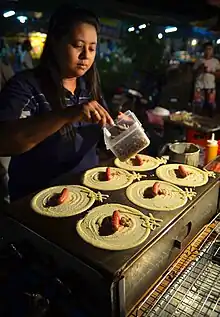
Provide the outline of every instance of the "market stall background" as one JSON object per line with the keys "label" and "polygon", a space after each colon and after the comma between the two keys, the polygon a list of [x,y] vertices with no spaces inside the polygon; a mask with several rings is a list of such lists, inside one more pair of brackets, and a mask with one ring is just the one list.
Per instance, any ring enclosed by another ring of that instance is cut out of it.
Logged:
{"label": "market stall background", "polygon": [[[158,217],[163,219],[162,227],[156,230],[145,243],[136,249],[120,252],[110,252],[97,249],[82,241],[75,231],[75,225],[78,218],[66,219],[55,219],[48,217],[43,218],[33,212],[30,207],[31,196],[9,206],[6,211],[8,217],[5,223],[3,218],[0,224],[1,232],[6,242],[17,256],[22,259],[22,266],[24,262],[30,263],[30,259],[36,260],[34,245],[40,250],[51,256],[49,260],[41,254],[50,276],[58,276],[58,281],[61,275],[56,275],[57,271],[65,273],[68,286],[73,280],[73,285],[77,288],[76,295],[82,291],[83,302],[81,308],[90,302],[90,309],[95,311],[95,316],[119,315],[124,316],[133,309],[137,302],[147,289],[151,287],[156,278],[160,277],[175,257],[195,235],[216,213],[218,208],[219,180],[218,176],[209,181],[206,185],[196,190],[197,194],[195,199],[187,203],[186,207],[171,212],[157,213]],[[101,17],[107,17],[111,20],[101,19],[102,27],[102,35],[108,39],[120,37],[121,28],[120,22],[122,18],[127,21],[126,32],[128,27],[136,29],[141,25],[154,22],[163,26],[175,25],[180,31],[182,25],[192,23],[196,27],[211,29],[218,25],[218,9],[209,6],[206,1],[191,1],[180,5],[173,1],[156,1],[138,1],[134,4],[130,1],[116,1],[105,3],[96,0],[95,4],[88,1],[82,1],[81,4],[96,11]],[[4,24],[1,33],[7,32],[8,42],[13,41],[13,29],[17,32],[16,39],[21,41],[29,36],[32,42],[34,57],[39,57],[46,37],[47,22],[51,12],[61,1],[40,1],[35,3],[23,1],[7,2],[2,7],[2,11],[14,9],[16,13],[11,20],[1,17]],[[123,190],[110,194],[109,202],[119,202],[130,205]],[[15,239],[28,241],[31,245],[25,247],[28,261],[22,252],[18,253],[14,245]],[[76,180],[70,173],[67,177],[56,181],[63,186]],[[50,291],[46,298],[50,297],[59,304],[60,296],[51,291],[53,284],[50,283]],[[68,305],[64,300],[60,306],[67,311]],[[159,48],[157,37],[154,48]],[[59,265],[59,271],[54,263],[55,259]],[[40,293],[45,294],[40,288],[36,290]],[[155,175],[151,174],[152,179],[156,179]],[[44,280],[49,281],[48,275]],[[133,29],[132,36],[136,34]],[[173,37],[178,34],[174,32]],[[143,212],[148,213],[145,208]],[[54,272],[51,267],[55,268]]]}

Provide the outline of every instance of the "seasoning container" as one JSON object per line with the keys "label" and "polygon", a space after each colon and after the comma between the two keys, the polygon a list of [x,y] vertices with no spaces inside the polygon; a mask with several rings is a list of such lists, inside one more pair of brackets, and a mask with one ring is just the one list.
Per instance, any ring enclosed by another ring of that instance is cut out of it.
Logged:
{"label": "seasoning container", "polygon": [[208,163],[216,158],[218,154],[218,142],[219,141],[215,140],[215,135],[213,132],[211,139],[209,140],[207,140],[206,151],[206,164],[208,164]]}
{"label": "seasoning container", "polygon": [[129,110],[122,115],[116,119],[113,126],[108,125],[103,129],[104,133],[104,137],[106,148],[111,150],[117,158],[121,161],[125,161],[138,153],[148,146],[149,146],[150,142],[140,122],[137,118],[134,113]]}

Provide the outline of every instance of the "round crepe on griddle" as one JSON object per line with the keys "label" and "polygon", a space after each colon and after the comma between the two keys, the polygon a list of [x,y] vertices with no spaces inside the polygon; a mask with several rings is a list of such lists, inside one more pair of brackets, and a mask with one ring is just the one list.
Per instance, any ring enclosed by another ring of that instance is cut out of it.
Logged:
{"label": "round crepe on griddle", "polygon": [[124,188],[128,186],[133,182],[134,178],[132,174],[127,171],[124,170],[119,168],[110,167],[111,174],[112,176],[110,180],[106,180],[106,171],[107,167],[97,167],[86,171],[83,177],[83,185],[87,186],[87,187],[99,190],[108,191],[116,190]]}
{"label": "round crepe on griddle", "polygon": [[[184,206],[188,200],[187,195],[183,190],[176,186],[167,182],[151,180],[144,180],[146,181],[141,181],[133,184],[128,187],[126,191],[126,195],[129,200],[134,204],[140,207],[151,210],[158,211],[168,211],[177,209]],[[155,196],[152,193],[152,189],[155,182],[159,183],[162,194],[159,194]]]}
{"label": "round crepe on griddle", "polygon": [[133,157],[128,160],[124,162],[120,161],[117,157],[114,162],[117,167],[122,168],[129,171],[134,171],[138,172],[145,171],[149,171],[157,168],[161,163],[159,160],[153,157],[141,154],[138,154],[139,158],[140,157],[143,162],[143,164],[142,165],[138,165],[138,162],[136,158],[137,157]]}
{"label": "round crepe on griddle", "polygon": [[[180,164],[167,164],[157,168],[156,173],[157,177],[160,179],[173,184],[184,187],[197,187],[205,185],[208,181],[208,173],[200,169],[193,166]],[[187,172],[189,172],[189,175],[185,177],[184,178],[180,176],[178,170],[180,165],[184,167]]]}
{"label": "round crepe on griddle", "polygon": [[[124,250],[129,249],[135,247],[139,245],[145,241],[149,235],[151,230],[148,218],[144,214],[137,210],[128,206],[117,204],[104,204],[93,209],[81,220],[78,221],[76,229],[81,238],[88,243],[98,248],[110,250]],[[103,223],[107,218],[112,217],[115,210],[119,211],[120,215],[125,218],[129,220],[130,226],[128,227],[123,227],[119,230],[113,233],[106,235],[100,234],[100,229]]]}
{"label": "round crepe on griddle", "polygon": [[[50,217],[68,217],[76,215],[81,213],[87,210],[94,204],[95,200],[94,192],[87,188],[82,186],[74,185],[65,185],[61,186],[55,186],[44,190],[40,192],[34,196],[31,202],[31,206],[34,211],[42,215]],[[58,205],[53,200],[54,196],[59,195],[65,187],[68,189],[69,193],[68,197],[62,204]]]}

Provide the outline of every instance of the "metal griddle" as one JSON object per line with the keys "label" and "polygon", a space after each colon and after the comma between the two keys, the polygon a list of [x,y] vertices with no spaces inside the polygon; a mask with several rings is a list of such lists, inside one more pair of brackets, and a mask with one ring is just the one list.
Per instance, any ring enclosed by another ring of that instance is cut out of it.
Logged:
{"label": "metal griddle", "polygon": [[[78,235],[75,229],[76,223],[84,214],[68,218],[56,219],[42,216],[33,212],[30,207],[30,201],[33,195],[12,204],[7,208],[6,213],[10,218],[23,225],[18,230],[20,236],[24,234],[44,248],[46,244],[47,252],[52,253],[60,264],[70,262],[73,276],[78,276],[75,280],[79,281],[80,288],[78,292],[87,304],[91,313],[96,317],[125,316],[129,313],[140,298],[162,273],[181,251],[182,249],[195,235],[215,214],[217,209],[219,190],[219,178],[213,179],[211,178],[207,184],[196,189],[198,195],[193,201],[189,201],[184,207],[171,212],[151,212],[155,217],[163,220],[161,227],[152,232],[147,240],[140,246],[126,251],[112,252],[95,248],[83,241]],[[125,189],[108,193],[111,197],[104,203],[121,203],[138,209],[147,215],[149,212],[130,203],[125,196]],[[64,185],[71,184],[77,184],[80,180],[73,175],[69,174],[57,182]],[[149,179],[157,179],[153,173],[149,173]],[[72,260],[65,261],[66,257]],[[82,285],[86,286],[81,289]]]}

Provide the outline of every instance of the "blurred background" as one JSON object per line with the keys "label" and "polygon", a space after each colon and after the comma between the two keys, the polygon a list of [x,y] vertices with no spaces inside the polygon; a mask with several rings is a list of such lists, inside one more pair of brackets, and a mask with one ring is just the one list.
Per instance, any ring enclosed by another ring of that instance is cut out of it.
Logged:
{"label": "blurred background", "polygon": [[[215,57],[220,58],[220,12],[219,8],[220,0],[196,0],[184,2],[151,0],[147,1],[109,1],[111,2],[81,0],[79,5],[93,10],[99,17],[102,24],[97,57],[97,62],[100,73],[104,95],[109,105],[115,102],[113,97],[119,93],[122,88],[135,89],[139,91],[147,101],[150,108],[156,105],[166,105],[166,108],[186,109],[191,100],[193,81],[192,68],[194,63],[203,53],[202,44],[208,41],[213,42],[215,49]],[[30,2],[26,0],[6,1],[0,0],[0,16],[1,55],[4,59],[6,55],[15,72],[20,71],[19,59],[24,49],[22,45],[26,40],[30,40],[31,46],[30,54],[33,60],[33,65],[37,65],[47,34],[47,27],[49,18],[54,9],[63,1],[53,0],[44,1],[40,0]],[[217,96],[217,103],[220,110],[219,96]]]}

